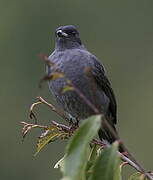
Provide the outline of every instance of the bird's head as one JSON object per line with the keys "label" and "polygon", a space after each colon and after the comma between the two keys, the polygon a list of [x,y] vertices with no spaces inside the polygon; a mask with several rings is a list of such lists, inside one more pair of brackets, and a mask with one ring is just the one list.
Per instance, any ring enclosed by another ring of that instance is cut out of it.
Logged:
{"label": "bird's head", "polygon": [[81,45],[81,41],[79,37],[79,33],[76,28],[76,27],[72,25],[68,25],[66,26],[62,26],[56,29],[55,33],[56,39],[56,48],[64,49],[68,49],[80,47]]}

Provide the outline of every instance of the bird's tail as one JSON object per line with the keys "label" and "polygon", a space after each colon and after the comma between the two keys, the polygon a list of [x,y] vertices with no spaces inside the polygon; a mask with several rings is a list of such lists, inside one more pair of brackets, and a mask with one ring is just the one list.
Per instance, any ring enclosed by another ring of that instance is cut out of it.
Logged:
{"label": "bird's tail", "polygon": [[[100,140],[108,143],[111,144],[118,139],[116,138],[115,138],[113,134],[107,129],[109,128],[104,127],[102,129],[101,127],[99,131],[98,132],[98,133]],[[123,153],[124,151],[125,153],[124,147],[123,149],[122,144],[120,144],[119,147],[119,152]],[[116,133],[117,134],[118,134],[116,129],[114,125],[111,124],[112,127]]]}

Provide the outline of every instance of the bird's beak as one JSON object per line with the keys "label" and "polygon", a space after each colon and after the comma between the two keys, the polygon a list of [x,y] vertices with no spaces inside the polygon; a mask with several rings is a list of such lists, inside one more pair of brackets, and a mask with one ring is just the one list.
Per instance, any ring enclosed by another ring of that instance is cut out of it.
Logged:
{"label": "bird's beak", "polygon": [[56,32],[59,37],[68,37],[68,34],[67,34],[61,30],[59,30]]}

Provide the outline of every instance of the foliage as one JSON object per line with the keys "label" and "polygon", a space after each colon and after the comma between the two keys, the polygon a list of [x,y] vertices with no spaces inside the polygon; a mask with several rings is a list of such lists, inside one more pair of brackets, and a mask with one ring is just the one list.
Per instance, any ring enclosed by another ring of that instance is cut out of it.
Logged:
{"label": "foliage", "polygon": [[[111,146],[107,146],[103,148],[97,144],[93,143],[93,139],[101,125],[101,115],[95,115],[83,121],[80,126],[77,130],[72,131],[65,126],[55,123],[55,122],[48,126],[44,126],[32,124],[28,124],[24,122],[21,123],[24,124],[23,133],[22,131],[24,137],[32,128],[43,128],[44,132],[40,136],[37,143],[37,149],[36,154],[38,154],[40,150],[44,148],[49,142],[52,142],[59,138],[63,139],[72,136],[67,146],[65,154],[63,158],[57,162],[54,168],[60,168],[63,175],[62,180],[121,180],[121,171],[123,162],[120,159],[118,155],[118,142],[114,142]],[[130,176],[128,180],[146,180],[145,176],[138,172],[137,172]]]}

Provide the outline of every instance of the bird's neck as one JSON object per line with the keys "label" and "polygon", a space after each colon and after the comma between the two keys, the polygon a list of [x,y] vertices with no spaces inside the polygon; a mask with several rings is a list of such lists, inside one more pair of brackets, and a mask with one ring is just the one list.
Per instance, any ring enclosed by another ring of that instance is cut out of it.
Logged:
{"label": "bird's neck", "polygon": [[82,49],[83,48],[83,44],[82,46],[81,41],[80,42],[74,41],[65,41],[62,39],[60,40],[56,40],[55,47],[55,49],[62,51],[62,50],[69,49],[73,49],[77,48]]}

